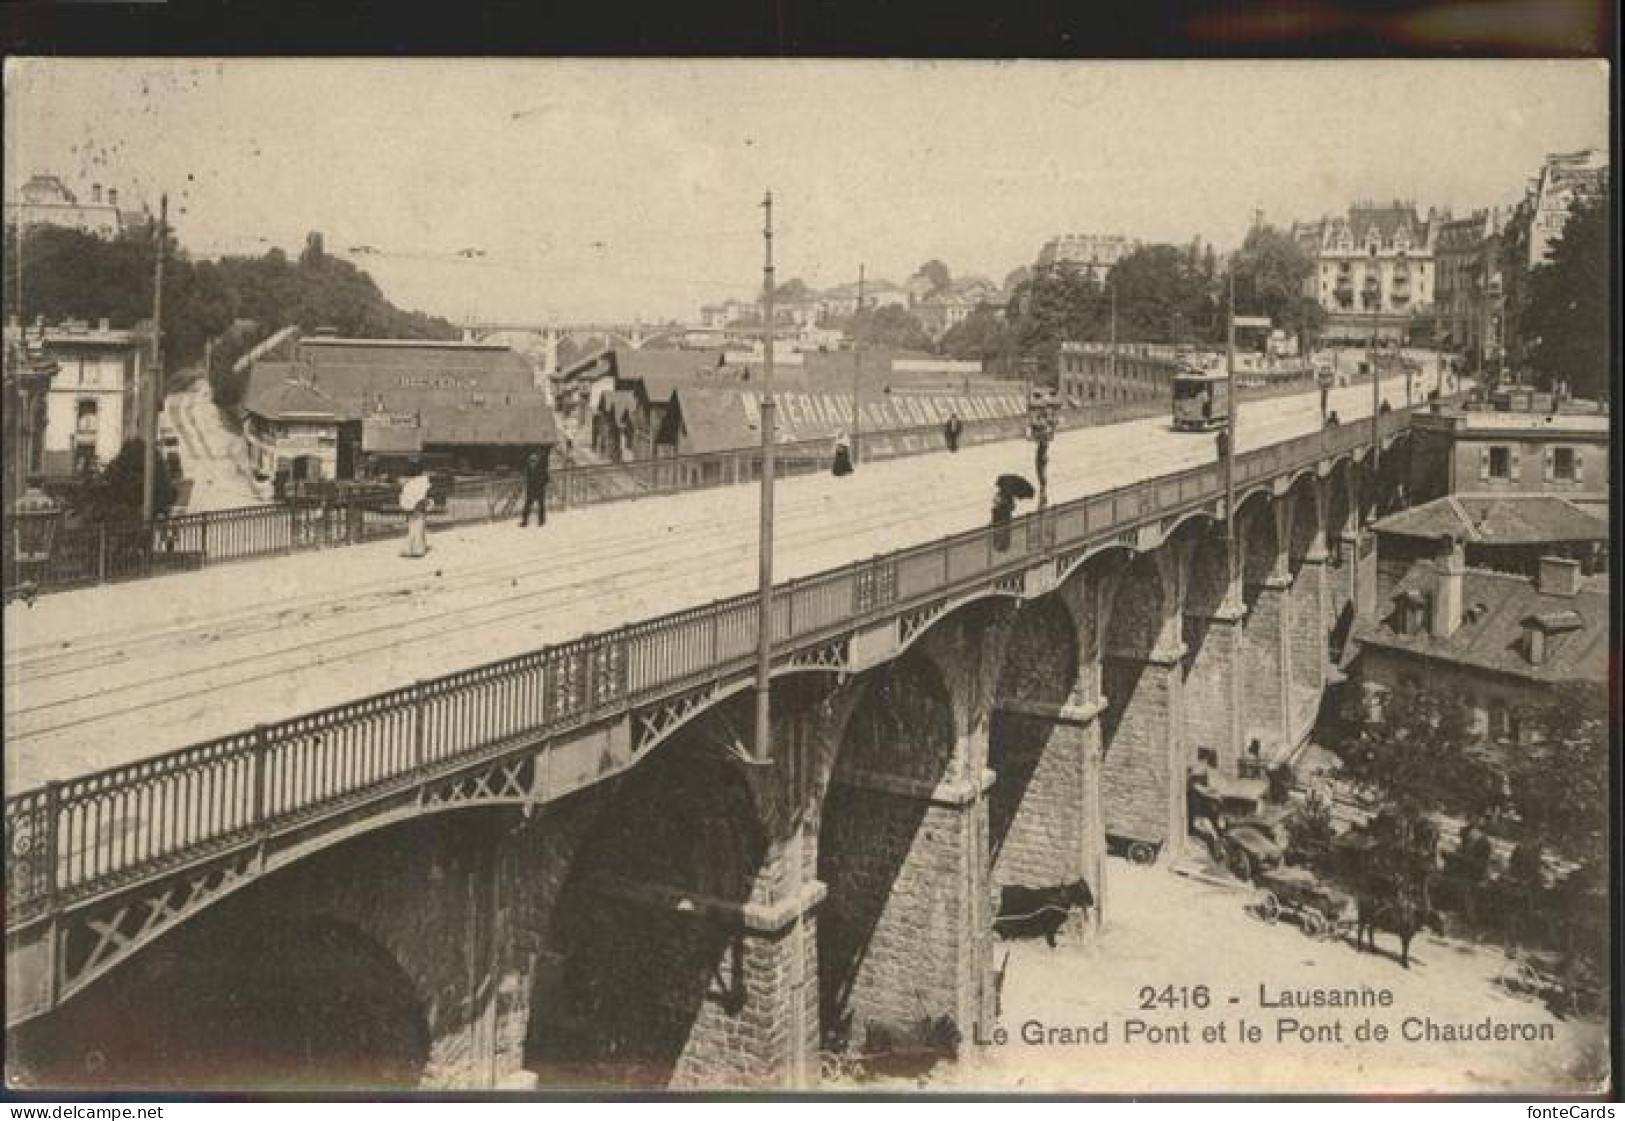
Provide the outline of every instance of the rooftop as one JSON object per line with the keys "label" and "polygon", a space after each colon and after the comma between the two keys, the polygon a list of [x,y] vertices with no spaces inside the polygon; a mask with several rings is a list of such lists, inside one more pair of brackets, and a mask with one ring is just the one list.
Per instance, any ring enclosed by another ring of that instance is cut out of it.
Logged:
{"label": "rooftop", "polygon": [[[1535,579],[1471,568],[1464,573],[1461,601],[1465,614],[1456,631],[1444,639],[1427,632],[1403,635],[1395,628],[1396,612],[1390,611],[1380,620],[1359,619],[1351,636],[1362,648],[1383,648],[1551,684],[1575,680],[1607,682],[1609,666],[1609,598],[1605,577],[1584,578],[1573,596],[1541,591]],[[1392,602],[1408,596],[1425,596],[1437,587],[1437,562],[1417,562],[1394,589]],[[1527,654],[1525,629],[1543,619],[1553,620],[1541,664],[1532,664]]]}
{"label": "rooftop", "polygon": [[1607,523],[1560,497],[1547,495],[1470,498],[1450,495],[1392,514],[1376,522],[1374,528],[1380,534],[1436,539],[1450,536],[1467,543],[1510,546],[1579,541],[1604,541],[1610,536]]}

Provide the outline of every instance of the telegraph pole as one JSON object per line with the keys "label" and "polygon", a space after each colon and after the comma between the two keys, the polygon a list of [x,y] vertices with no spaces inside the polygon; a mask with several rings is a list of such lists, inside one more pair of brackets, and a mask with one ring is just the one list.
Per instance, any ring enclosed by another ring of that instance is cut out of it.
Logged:
{"label": "telegraph pole", "polygon": [[148,373],[143,413],[143,466],[142,515],[144,521],[150,523],[155,516],[155,484],[158,406],[162,383],[162,296],[164,267],[167,248],[167,193],[161,196],[157,238],[154,289],[151,368]]}
{"label": "telegraph pole", "polygon": [[1233,465],[1236,449],[1236,421],[1239,403],[1235,381],[1235,272],[1236,262],[1233,258],[1229,272],[1228,322],[1227,329],[1227,390],[1226,443],[1223,467],[1226,499],[1226,534],[1229,546],[1227,553],[1230,566],[1230,585],[1234,587],[1239,557],[1239,546],[1236,540],[1236,520]]}
{"label": "telegraph pole", "polygon": [[861,344],[860,317],[864,306],[865,268],[864,264],[860,263],[856,307],[853,320],[853,347],[854,357],[853,380],[853,416],[851,440],[851,452],[854,465],[860,461],[861,405],[860,389],[861,377]]}
{"label": "telegraph pole", "polygon": [[773,581],[772,570],[774,488],[775,406],[773,394],[774,336],[774,269],[772,251],[772,197],[769,189],[762,204],[765,212],[764,238],[765,248],[764,281],[764,373],[762,391],[762,466],[759,525],[758,647],[755,686],[755,735],[751,763],[766,765],[772,762],[770,739],[770,707]]}
{"label": "telegraph pole", "polygon": [[1372,406],[1371,427],[1372,449],[1372,477],[1374,483],[1380,464],[1381,449],[1380,434],[1380,381],[1376,354],[1379,325],[1380,293],[1377,301],[1373,304],[1371,337],[1368,349],[1368,361],[1372,382]]}

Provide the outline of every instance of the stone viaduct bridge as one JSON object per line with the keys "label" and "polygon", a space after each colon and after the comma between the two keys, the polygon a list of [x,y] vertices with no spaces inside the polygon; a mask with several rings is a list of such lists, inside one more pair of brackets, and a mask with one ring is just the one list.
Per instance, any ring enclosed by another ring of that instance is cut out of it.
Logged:
{"label": "stone viaduct bridge", "polygon": [[[1323,430],[1237,456],[1235,537],[1227,536],[1222,471],[1213,463],[1039,511],[998,531],[983,528],[780,586],[776,602],[771,766],[748,762],[756,599],[745,595],[14,796],[8,802],[7,1010],[16,1067],[45,1082],[294,1084],[511,1085],[519,1075],[649,1086],[805,1086],[817,1081],[820,1044],[841,1036],[861,1044],[870,1026],[948,1017],[966,1039],[994,1016],[992,918],[1001,886],[1086,882],[1109,917],[1107,846],[1120,841],[1169,858],[1184,845],[1186,770],[1205,747],[1231,772],[1254,737],[1272,759],[1290,754],[1313,724],[1326,678],[1328,637],[1375,576],[1365,515],[1398,475],[1396,454],[1373,456],[1370,423]],[[1405,438],[1411,416],[1403,409],[1379,418],[1381,445]]]}

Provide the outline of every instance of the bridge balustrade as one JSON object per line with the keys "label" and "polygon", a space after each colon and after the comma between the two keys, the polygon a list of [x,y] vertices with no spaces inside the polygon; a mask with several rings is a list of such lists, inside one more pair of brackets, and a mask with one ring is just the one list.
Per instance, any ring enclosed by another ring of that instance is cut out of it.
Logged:
{"label": "bridge balustrade", "polygon": [[[700,685],[750,671],[755,655],[758,597],[749,593],[419,683],[13,796],[5,802],[9,860],[8,931],[58,909],[203,860],[282,830],[522,749],[588,723],[618,716]],[[1054,551],[1080,546],[1223,494],[1220,466],[1208,464],[1028,514],[1000,527],[984,527],[780,585],[775,594],[772,632],[775,657],[1021,570]],[[1352,425],[1317,432],[1236,457],[1237,476],[1248,481],[1272,477],[1360,447],[1370,428]],[[1395,412],[1379,420],[1379,430],[1390,436],[1408,421],[1408,413]]]}

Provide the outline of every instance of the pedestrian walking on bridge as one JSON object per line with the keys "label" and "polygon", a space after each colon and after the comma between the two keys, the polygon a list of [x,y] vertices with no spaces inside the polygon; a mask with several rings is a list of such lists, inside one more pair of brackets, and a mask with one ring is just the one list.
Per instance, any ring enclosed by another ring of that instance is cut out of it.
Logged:
{"label": "pedestrian walking on bridge", "polygon": [[944,426],[944,434],[947,450],[951,453],[957,452],[962,429],[962,423],[956,411],[952,411]]}
{"label": "pedestrian walking on bridge", "polygon": [[546,521],[546,494],[550,479],[547,457],[545,453],[532,452],[526,462],[524,480],[524,501],[520,526],[527,527],[533,505],[537,513],[537,527],[544,526]]}

